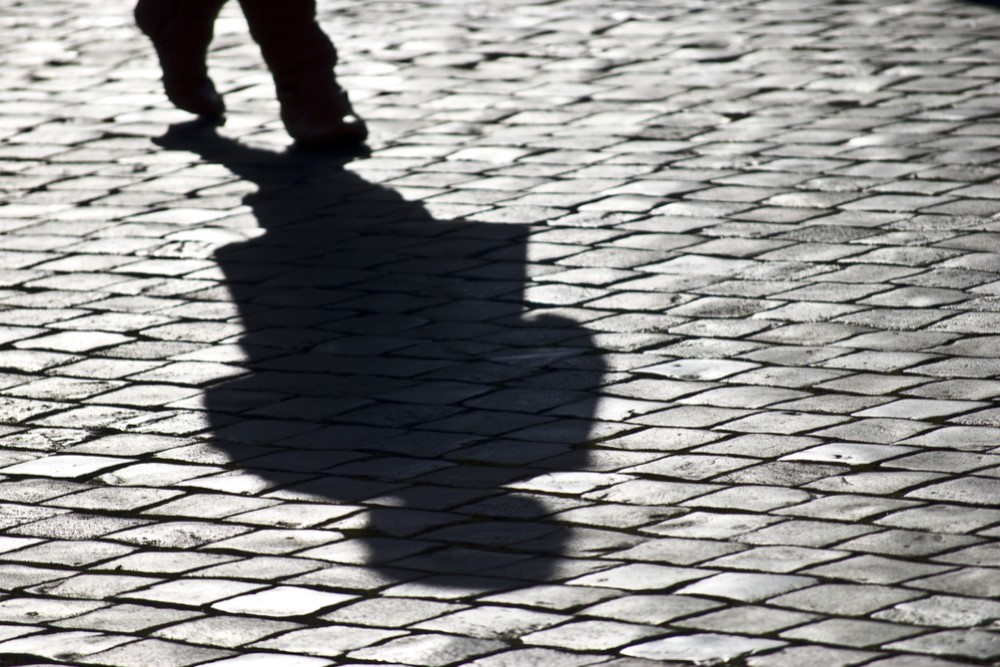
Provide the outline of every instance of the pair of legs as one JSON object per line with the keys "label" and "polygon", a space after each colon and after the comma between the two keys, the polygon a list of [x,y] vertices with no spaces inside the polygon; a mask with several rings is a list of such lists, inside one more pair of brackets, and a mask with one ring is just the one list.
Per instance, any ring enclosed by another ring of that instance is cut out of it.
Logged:
{"label": "pair of legs", "polygon": [[[258,44],[275,81],[283,124],[298,144],[310,146],[352,147],[361,144],[368,134],[365,124],[354,112],[345,93],[336,82],[333,71],[337,51],[315,20],[315,0],[239,0],[254,39]],[[215,19],[226,0],[139,0],[134,12],[138,26],[153,42],[162,68],[165,91],[174,106],[202,116],[222,116],[226,107],[208,75],[206,61]]]}

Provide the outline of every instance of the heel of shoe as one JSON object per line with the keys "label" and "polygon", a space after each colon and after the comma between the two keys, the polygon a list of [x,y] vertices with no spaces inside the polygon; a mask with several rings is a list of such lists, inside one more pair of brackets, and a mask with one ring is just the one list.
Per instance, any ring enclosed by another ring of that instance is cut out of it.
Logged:
{"label": "heel of shoe", "polygon": [[295,81],[279,83],[277,87],[279,101],[281,105],[281,118],[289,134],[299,146],[308,148],[353,149],[363,145],[368,136],[367,126],[354,110],[347,94],[337,83],[330,70],[302,74]]}

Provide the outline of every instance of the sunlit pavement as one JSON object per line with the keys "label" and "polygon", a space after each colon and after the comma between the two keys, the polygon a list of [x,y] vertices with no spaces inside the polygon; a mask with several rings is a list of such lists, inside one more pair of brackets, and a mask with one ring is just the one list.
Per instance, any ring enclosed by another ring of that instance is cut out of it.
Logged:
{"label": "sunlit pavement", "polygon": [[270,80],[234,2],[224,10],[211,56],[212,73],[231,110],[224,128],[193,124],[163,98],[152,50],[121,3],[8,0],[0,23],[0,665],[315,667],[329,665],[545,667],[688,665],[937,667],[998,664],[1000,649],[1000,173],[1000,7],[960,2],[647,1],[321,2],[321,17],[341,52],[340,78],[373,131],[367,156],[289,151]]}

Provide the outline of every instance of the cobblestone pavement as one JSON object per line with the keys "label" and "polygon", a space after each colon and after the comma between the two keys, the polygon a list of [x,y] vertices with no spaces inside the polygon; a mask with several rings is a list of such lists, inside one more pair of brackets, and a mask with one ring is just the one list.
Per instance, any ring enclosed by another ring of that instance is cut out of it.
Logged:
{"label": "cobblestone pavement", "polygon": [[342,51],[341,77],[373,131],[371,155],[348,158],[287,151],[269,78],[234,3],[225,9],[212,54],[213,73],[232,110],[224,129],[193,126],[162,97],[151,51],[120,2],[5,0],[0,20],[0,568],[0,664],[151,667],[380,665],[510,667],[690,665],[934,667],[998,664],[1000,650],[1000,168],[1000,9],[953,0],[842,2],[711,0],[321,2],[322,18]]}

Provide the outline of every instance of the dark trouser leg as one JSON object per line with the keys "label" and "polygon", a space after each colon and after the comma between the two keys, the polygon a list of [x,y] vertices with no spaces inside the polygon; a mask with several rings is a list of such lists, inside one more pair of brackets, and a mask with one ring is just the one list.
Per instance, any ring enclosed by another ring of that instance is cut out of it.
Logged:
{"label": "dark trouser leg", "polygon": [[348,147],[362,143],[368,134],[365,124],[354,112],[345,93],[336,82],[333,70],[337,58],[334,47],[315,19],[315,0],[239,0],[251,31],[274,78],[283,121],[289,133],[300,145],[315,146]]}
{"label": "dark trouser leg", "polygon": [[162,69],[165,92],[172,103],[179,108],[199,115],[218,116],[224,112],[224,105],[207,73],[206,61],[208,48],[212,39],[214,21],[225,0],[139,0],[134,12],[137,25],[153,42]]}

